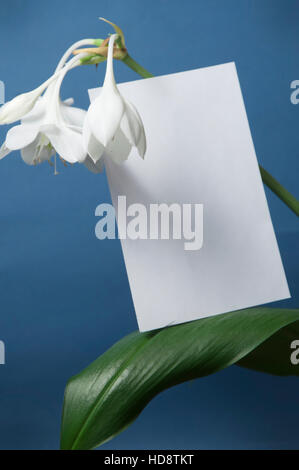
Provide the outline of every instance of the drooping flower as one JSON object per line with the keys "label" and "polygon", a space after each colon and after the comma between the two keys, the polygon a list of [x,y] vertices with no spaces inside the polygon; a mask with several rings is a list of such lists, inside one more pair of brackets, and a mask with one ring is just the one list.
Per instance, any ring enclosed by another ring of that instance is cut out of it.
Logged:
{"label": "drooping flower", "polygon": [[18,95],[10,101],[3,104],[0,109],[0,124],[10,124],[20,119],[31,111],[42,94],[49,86],[53,82],[57,79],[60,72],[67,60],[74,50],[81,46],[88,45],[97,45],[99,40],[95,39],[84,39],[74,43],[65,53],[64,53],[57,66],[54,74],[37,88],[29,92]]}
{"label": "drooping flower", "polygon": [[0,109],[0,124],[10,124],[20,119],[25,115],[32,110],[38,99],[49,85],[53,81],[57,78],[57,74],[55,74],[46,81],[41,85],[35,89],[29,92],[21,94],[17,96],[8,102],[4,104]]}
{"label": "drooping flower", "polygon": [[[65,160],[73,162],[78,161],[83,162],[90,171],[97,173],[102,172],[102,162],[93,163],[93,161],[82,148],[82,131],[86,112],[81,109],[72,107],[73,99],[71,98],[62,102],[59,96],[59,92],[62,81],[67,71],[79,64],[84,55],[82,54],[68,63],[67,68],[63,69],[67,60],[74,50],[81,46],[90,45],[98,45],[103,41],[98,39],[83,39],[75,43],[64,53],[57,66],[54,75],[35,90],[18,96],[0,108],[0,124],[7,124],[22,119],[21,125],[9,130],[5,143],[0,147],[0,160],[12,151],[20,148],[23,160],[29,165],[40,163],[50,159],[58,150],[62,153]],[[45,95],[41,97],[45,89]]]}
{"label": "drooping flower", "polygon": [[104,152],[113,159],[116,163],[120,163],[127,159],[133,146],[137,147],[140,156],[143,158],[146,151],[146,140],[145,133],[142,121],[136,108],[121,95],[117,87],[114,76],[113,67],[113,54],[114,42],[118,35],[113,33],[109,41],[106,74],[100,95],[91,103],[86,116],[83,129],[83,136],[85,147],[92,160],[96,163],[100,160]]}
{"label": "drooping flower", "polygon": [[81,59],[86,54],[82,54],[70,60],[64,68],[54,74],[54,78],[43,97],[39,98],[31,111],[24,116],[20,125],[15,126],[8,131],[5,142],[0,149],[0,158],[6,156],[10,151],[17,150],[21,150],[22,157],[25,162],[29,164],[36,164],[50,159],[53,154],[58,153],[62,159],[70,163],[81,162],[85,160],[87,155],[83,145],[82,136],[82,128],[86,112],[78,108],[70,107],[70,100],[66,103],[61,101],[60,96],[60,89],[63,78],[69,70],[79,64]]}

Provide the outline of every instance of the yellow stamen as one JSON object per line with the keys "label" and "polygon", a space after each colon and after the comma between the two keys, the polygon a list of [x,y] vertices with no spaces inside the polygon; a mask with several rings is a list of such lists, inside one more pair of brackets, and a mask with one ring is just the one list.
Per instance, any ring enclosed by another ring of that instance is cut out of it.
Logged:
{"label": "yellow stamen", "polygon": [[67,167],[67,164],[65,160],[60,156],[59,157],[64,166]]}

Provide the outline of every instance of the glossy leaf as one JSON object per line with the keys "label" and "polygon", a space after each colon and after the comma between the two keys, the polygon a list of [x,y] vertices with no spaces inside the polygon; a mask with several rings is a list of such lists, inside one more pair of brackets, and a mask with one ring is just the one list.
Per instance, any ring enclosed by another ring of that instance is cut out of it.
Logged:
{"label": "glossy leaf", "polygon": [[[283,354],[280,349],[271,349],[272,362],[270,367],[260,354],[248,356],[254,350],[280,330],[299,320],[299,310],[260,308],[253,308],[220,315],[148,333],[133,333],[117,343],[88,367],[69,381],[66,390],[62,424],[61,449],[92,449],[111,439],[131,424],[137,417],[152,398],[162,391],[179,383],[211,374],[238,362],[252,368],[268,370],[275,374],[275,357]],[[285,373],[297,373],[297,368],[284,369]],[[289,344],[285,344],[286,354],[290,354]],[[251,357],[249,363],[242,359],[246,356]],[[277,373],[283,372],[280,365]]]}
{"label": "glossy leaf", "polygon": [[281,329],[240,361],[236,364],[246,368],[247,368],[270,374],[283,376],[294,375],[299,376],[299,366],[292,363],[290,359],[291,353],[295,351],[290,346],[294,340],[299,340],[299,322],[295,322]]}

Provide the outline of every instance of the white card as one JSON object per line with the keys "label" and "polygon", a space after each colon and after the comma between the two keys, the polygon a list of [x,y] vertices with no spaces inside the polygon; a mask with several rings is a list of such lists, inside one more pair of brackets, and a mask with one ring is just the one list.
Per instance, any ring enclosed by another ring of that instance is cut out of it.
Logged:
{"label": "white card", "polygon": [[[184,250],[186,240],[125,239],[121,241],[134,304],[140,331],[146,331],[283,299],[290,296],[266,200],[234,62],[216,66],[121,84],[119,88],[124,97],[134,104],[142,117],[147,135],[148,148],[144,162],[134,149],[127,161],[121,165],[114,164],[110,159],[106,159],[106,168],[114,207],[117,209],[118,196],[126,196],[128,205],[141,202],[147,209],[152,204],[162,203],[191,204],[203,204],[203,247],[195,252]],[[94,99],[101,90],[90,90],[90,99]]]}

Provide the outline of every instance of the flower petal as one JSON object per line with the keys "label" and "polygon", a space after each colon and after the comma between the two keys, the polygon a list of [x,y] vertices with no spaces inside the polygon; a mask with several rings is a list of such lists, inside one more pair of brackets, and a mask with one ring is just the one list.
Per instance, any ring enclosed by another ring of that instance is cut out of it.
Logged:
{"label": "flower petal", "polygon": [[82,129],[86,115],[86,111],[82,109],[70,106],[65,104],[65,101],[60,104],[62,116],[66,122],[67,125]]}
{"label": "flower petal", "polygon": [[53,81],[57,79],[58,74],[54,73],[51,77],[35,89],[29,92],[21,94],[17,96],[8,102],[5,103],[0,109],[0,124],[9,124],[19,120],[22,118],[32,110],[38,99],[42,94],[46,88],[50,86]]}
{"label": "flower petal", "polygon": [[87,156],[87,157],[83,163],[87,168],[87,169],[96,174],[104,172],[103,171],[103,167],[104,167],[102,159],[98,161],[95,164],[94,162],[90,156]]}
{"label": "flower petal", "polygon": [[83,143],[86,151],[94,162],[95,163],[101,158],[104,152],[105,148],[93,135],[91,132],[89,124],[88,119],[85,119],[84,125],[83,128]]}
{"label": "flower petal", "polygon": [[0,124],[10,124],[20,119],[30,111],[33,107],[35,103],[39,96],[35,91],[30,92],[21,94],[17,96],[10,101],[6,102],[0,109]]}
{"label": "flower petal", "polygon": [[43,146],[40,152],[37,146],[38,146],[39,141],[39,135],[31,144],[21,150],[21,155],[24,162],[29,165],[33,165],[38,158],[38,162],[41,163],[45,161],[50,160],[53,150],[48,146]]}
{"label": "flower petal", "polygon": [[41,121],[44,116],[45,116],[46,110],[46,101],[44,97],[40,97],[36,102],[34,106],[31,111],[29,111],[26,115],[22,117],[21,123],[24,124],[33,124],[37,122],[37,121]]}
{"label": "flower petal", "polygon": [[71,98],[69,98],[63,101],[63,105],[64,104],[68,106],[72,106],[74,104],[74,100],[71,96]]}
{"label": "flower petal", "polygon": [[146,137],[144,132],[142,132],[140,138],[140,139],[137,145],[137,149],[139,154],[141,158],[144,158],[147,148],[147,146]]}
{"label": "flower petal", "polygon": [[0,159],[1,159],[8,155],[11,151],[6,146],[6,142],[4,142],[0,148]]}
{"label": "flower petal", "polygon": [[126,100],[125,105],[125,112],[121,122],[121,128],[127,138],[132,145],[136,146],[141,157],[143,158],[145,154],[146,150],[146,138],[143,124],[140,116],[137,110],[133,104]]}
{"label": "flower petal", "polygon": [[108,146],[106,147],[105,154],[106,155],[112,159],[115,163],[119,164],[125,161],[128,157],[131,151],[132,147],[130,143],[121,130],[122,129],[118,129],[114,139],[110,142]]}
{"label": "flower petal", "polygon": [[15,126],[8,131],[6,138],[6,146],[11,150],[18,150],[31,144],[35,139],[39,131],[38,126],[34,125],[24,124],[20,124],[22,125]]}
{"label": "flower petal", "polygon": [[134,105],[132,103],[128,102],[130,106],[133,113],[135,113],[136,118],[139,120],[140,126],[140,136],[136,146],[138,151],[141,158],[144,158],[147,148],[147,144],[145,131],[144,127],[143,122],[138,111]]}
{"label": "flower petal", "polygon": [[141,129],[140,123],[135,114],[131,108],[130,104],[127,101],[125,104],[125,112],[122,119],[121,124],[121,128],[125,135],[128,139],[132,145],[136,146],[137,142],[139,141]]}
{"label": "flower petal", "polygon": [[85,160],[86,156],[86,152],[84,148],[83,143],[82,135],[77,132],[67,128],[67,126],[63,126],[59,127],[55,125],[46,125],[42,126],[41,130],[47,137],[58,154],[65,160],[70,163],[81,162]]}
{"label": "flower petal", "polygon": [[113,139],[119,126],[125,110],[124,101],[116,88],[112,86],[106,86],[101,93],[91,104],[87,113],[89,123],[91,131],[98,141],[102,143],[105,146]]}

